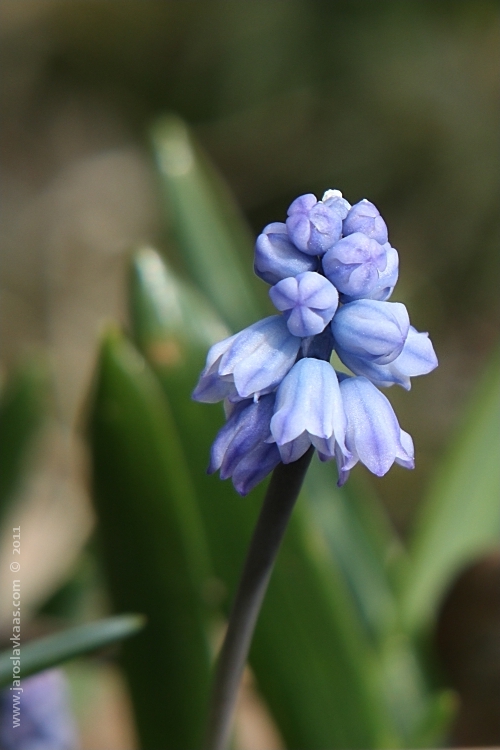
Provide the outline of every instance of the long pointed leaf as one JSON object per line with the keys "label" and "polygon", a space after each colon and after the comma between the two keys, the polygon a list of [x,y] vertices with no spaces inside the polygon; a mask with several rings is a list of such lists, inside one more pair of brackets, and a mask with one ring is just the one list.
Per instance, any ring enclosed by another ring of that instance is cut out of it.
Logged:
{"label": "long pointed leaf", "polygon": [[27,456],[44,418],[47,414],[48,379],[46,369],[37,358],[27,362],[9,378],[0,398],[0,523],[9,503],[20,483]]}
{"label": "long pointed leaf", "polygon": [[[146,621],[142,615],[120,615],[95,622],[89,623],[71,628],[62,632],[34,640],[22,645],[20,663],[20,677],[24,678],[41,671],[61,664],[69,660],[92,652],[133,636],[143,629]],[[0,653],[0,688],[12,683],[13,650]]]}
{"label": "long pointed leaf", "polygon": [[210,566],[190,480],[173,421],[161,390],[145,362],[132,345],[117,334],[109,334],[103,343],[91,422],[94,495],[111,595],[117,610],[132,609],[146,613],[149,627],[124,648],[123,660],[130,686],[143,750],[189,750],[199,747],[208,692],[209,656],[206,640],[207,614],[202,595],[210,579]]}
{"label": "long pointed leaf", "polygon": [[410,630],[419,630],[430,623],[437,604],[445,589],[461,568],[497,543],[500,535],[500,462],[498,458],[500,419],[500,357],[497,351],[469,408],[467,417],[446,458],[439,468],[435,479],[422,506],[411,546],[412,563],[409,567],[403,595],[403,614]]}
{"label": "long pointed leaf", "polygon": [[157,121],[152,131],[152,138],[163,188],[168,217],[181,251],[181,256],[191,276],[222,317],[235,331],[256,321],[264,304],[265,293],[251,272],[253,244],[250,234],[223,181],[197,147],[184,122],[172,114]]}

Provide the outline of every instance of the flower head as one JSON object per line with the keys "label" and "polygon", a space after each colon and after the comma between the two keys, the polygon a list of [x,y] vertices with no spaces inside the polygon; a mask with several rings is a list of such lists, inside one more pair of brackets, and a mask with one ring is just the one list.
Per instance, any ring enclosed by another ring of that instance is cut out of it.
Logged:
{"label": "flower head", "polygon": [[[289,207],[286,223],[278,222],[267,225],[257,239],[255,250],[255,272],[270,285],[269,295],[280,315],[269,317],[211,347],[193,398],[206,402],[225,401],[227,421],[213,443],[209,472],[220,470],[221,478],[231,477],[238,492],[245,494],[281,461],[287,463],[298,460],[313,444],[322,460],[336,459],[340,485],[346,481],[352,467],[359,461],[376,475],[384,475],[395,462],[407,468],[413,468],[413,444],[410,436],[400,428],[392,407],[379,388],[398,384],[409,390],[411,377],[431,372],[438,364],[428,333],[421,333],[411,326],[405,305],[387,301],[398,282],[399,254],[389,243],[386,225],[374,204],[364,199],[351,207],[338,190],[327,190],[319,202],[313,194],[300,195]],[[333,349],[354,376],[339,375],[341,383],[329,362]]]}

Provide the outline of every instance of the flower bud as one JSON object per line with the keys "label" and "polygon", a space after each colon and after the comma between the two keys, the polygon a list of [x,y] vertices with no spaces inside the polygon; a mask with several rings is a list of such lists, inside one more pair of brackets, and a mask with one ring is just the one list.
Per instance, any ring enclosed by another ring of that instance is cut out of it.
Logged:
{"label": "flower bud", "polygon": [[276,308],[284,313],[289,331],[295,336],[306,337],[321,333],[332,318],[338,306],[338,293],[334,286],[323,276],[314,272],[305,272],[297,276],[284,279],[270,289],[269,294],[272,301]]}
{"label": "flower bud", "polygon": [[383,302],[371,300],[357,300],[343,306],[334,317],[331,325],[337,352],[342,360],[342,354],[353,355],[370,362],[383,365],[391,362],[401,353],[409,331],[409,317],[405,306],[400,303]]}
{"label": "flower bud", "polygon": [[344,297],[347,301],[356,299],[369,297],[372,292],[377,286],[381,272],[385,271],[387,264],[387,249],[374,240],[369,238],[363,233],[357,232],[341,239],[328,250],[322,260],[325,275]]}
{"label": "flower bud", "polygon": [[293,276],[306,271],[316,271],[319,264],[317,257],[302,253],[291,241],[288,235],[286,225],[280,221],[267,225],[257,239],[255,249],[254,272],[268,284],[275,284],[282,279]]}
{"label": "flower bud", "polygon": [[310,255],[322,255],[340,239],[342,230],[342,220],[345,213],[344,204],[334,197],[324,202],[318,201],[313,194],[306,194],[293,201],[288,210],[288,217],[286,223],[289,236],[292,241],[299,250]]}
{"label": "flower bud", "polygon": [[343,222],[343,227],[342,232],[344,236],[350,235],[357,232],[360,232],[382,244],[386,243],[388,239],[387,227],[378,210],[375,205],[366,199],[365,198],[353,205]]}

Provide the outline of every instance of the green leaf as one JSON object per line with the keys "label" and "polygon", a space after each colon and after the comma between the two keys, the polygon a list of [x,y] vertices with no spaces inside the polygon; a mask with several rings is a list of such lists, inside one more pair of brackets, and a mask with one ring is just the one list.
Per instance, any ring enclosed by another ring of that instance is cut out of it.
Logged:
{"label": "green leaf", "polygon": [[252,271],[253,242],[249,231],[222,179],[195,144],[184,122],[176,116],[167,116],[157,121],[152,131],[152,138],[163,189],[167,214],[180,250],[180,255],[191,277],[211,302],[222,318],[234,330],[238,330],[256,321],[266,306],[264,286],[259,284]]}
{"label": "green leaf", "polygon": [[[342,577],[325,547],[324,539],[310,515],[303,496],[293,514],[257,627],[250,657],[260,690],[277,721],[287,746],[297,748],[378,747],[396,740],[378,688],[375,655],[363,630]],[[224,417],[220,408],[191,402],[190,396],[212,338],[208,331],[197,337],[193,334],[210,315],[210,306],[202,298],[190,296],[190,304],[180,302],[187,290],[167,269],[155,275],[154,290],[151,286],[152,276],[142,267],[151,263],[151,257],[142,253],[135,257],[131,277],[132,316],[135,337],[148,355],[160,379],[172,410],[198,497],[221,594],[226,593],[222,603],[227,613],[237,582],[254,523],[261,504],[265,487],[261,485],[241,501],[230,484],[205,473],[210,446]],[[163,327],[158,325],[159,311],[154,312],[156,300],[166,298],[177,307]],[[177,358],[161,357],[165,342],[183,354]],[[160,278],[166,281],[163,294],[159,288]],[[148,309],[152,323],[148,323],[143,311]]]}
{"label": "green leaf", "polygon": [[204,536],[187,467],[170,411],[156,379],[139,353],[118,333],[110,333],[103,341],[90,428],[93,463],[93,488],[106,571],[112,599],[117,610],[132,609],[144,612],[148,619],[148,628],[124,648],[123,661],[130,687],[142,746],[145,750],[191,750],[200,743],[208,692],[210,661],[206,635],[210,615],[203,598],[211,579],[211,570]]}
{"label": "green leaf", "polygon": [[417,631],[429,625],[440,599],[448,585],[463,567],[498,543],[500,531],[500,463],[498,459],[500,394],[500,357],[497,351],[473,399],[464,422],[438,471],[421,508],[411,544],[411,562],[402,595],[403,616],[410,631]]}
{"label": "green leaf", "polygon": [[336,486],[337,472],[335,464],[314,462],[311,466],[306,481],[311,510],[317,525],[321,528],[330,552],[343,572],[366,630],[374,644],[381,644],[397,625],[397,601],[392,579],[392,569],[404,555],[401,544],[374,492],[356,476],[351,476],[347,485],[340,489]]}
{"label": "green leaf", "polygon": [[[84,655],[133,636],[143,629],[146,623],[144,616],[127,614],[112,617],[79,626],[22,644],[21,651],[21,670],[20,677],[24,678],[41,671],[58,665],[71,659]],[[0,688],[12,683],[13,676],[12,667],[13,648],[0,654]]]}
{"label": "green leaf", "polygon": [[27,362],[16,371],[8,380],[0,398],[0,443],[2,447],[0,453],[0,522],[7,509],[9,502],[19,487],[28,456],[47,412],[48,380],[46,368],[38,358]]}

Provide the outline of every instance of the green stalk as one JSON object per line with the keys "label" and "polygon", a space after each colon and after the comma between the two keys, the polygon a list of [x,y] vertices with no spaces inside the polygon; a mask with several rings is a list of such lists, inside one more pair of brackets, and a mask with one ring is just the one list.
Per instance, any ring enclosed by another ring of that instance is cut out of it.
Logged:
{"label": "green stalk", "polygon": [[280,463],[273,473],[252,538],[229,620],[226,634],[217,665],[205,744],[206,750],[225,750],[229,737],[238,688],[247,658],[256,623],[282,539],[314,451],[312,446],[298,461],[285,465]]}

